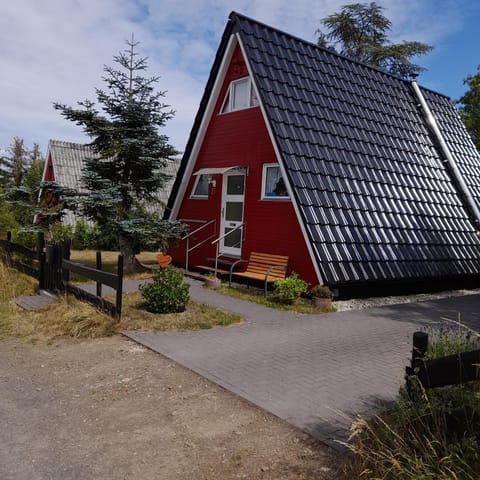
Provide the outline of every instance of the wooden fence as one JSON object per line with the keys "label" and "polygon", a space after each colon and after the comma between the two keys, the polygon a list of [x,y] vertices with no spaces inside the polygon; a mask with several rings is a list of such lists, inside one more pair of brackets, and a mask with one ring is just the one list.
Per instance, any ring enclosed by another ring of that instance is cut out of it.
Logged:
{"label": "wooden fence", "polygon": [[[96,268],[89,267],[75,262],[70,261],[70,252],[71,242],[67,239],[64,243],[62,264],[62,283],[67,293],[73,294],[77,298],[91,304],[115,318],[120,319],[122,307],[123,267],[123,256],[119,254],[117,264],[117,274],[102,271],[101,266],[101,252],[96,252]],[[84,288],[71,284],[70,279],[70,271],[96,282],[96,294],[89,292]],[[115,304],[109,302],[102,297],[102,285],[105,285],[115,290],[116,296]]]}
{"label": "wooden fence", "polygon": [[[91,304],[115,318],[120,319],[122,307],[123,265],[123,256],[119,254],[116,274],[102,271],[101,260],[101,253],[97,251],[96,269],[70,261],[71,240],[67,239],[60,243],[45,243],[43,233],[38,234],[37,251],[32,250],[11,241],[11,233],[7,231],[7,240],[0,240],[0,247],[4,253],[2,257],[6,264],[39,280],[39,289],[49,290],[53,292],[62,291],[72,294],[77,298]],[[70,282],[70,271],[96,282],[95,294]],[[102,284],[115,290],[116,298],[114,304],[102,298]],[[14,253],[27,258],[27,263],[18,259]]]}
{"label": "wooden fence", "polygon": [[42,283],[42,276],[44,272],[44,262],[45,264],[44,247],[45,243],[43,233],[38,235],[37,244],[37,249],[33,250],[11,241],[11,232],[7,232],[7,236],[6,240],[0,239],[0,247],[3,251],[2,257],[5,263],[9,266],[37,279]]}
{"label": "wooden fence", "polygon": [[427,360],[425,358],[428,345],[428,334],[424,332],[415,332],[413,336],[413,346],[411,364],[406,370],[407,376],[416,376],[421,384],[425,389],[457,384],[475,380],[480,380],[480,349],[451,355],[435,359]]}

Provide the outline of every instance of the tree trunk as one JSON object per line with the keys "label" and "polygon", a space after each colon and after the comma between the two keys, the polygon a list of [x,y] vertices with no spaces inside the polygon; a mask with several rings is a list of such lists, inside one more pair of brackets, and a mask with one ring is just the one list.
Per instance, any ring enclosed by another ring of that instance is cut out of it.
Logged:
{"label": "tree trunk", "polygon": [[124,274],[128,275],[148,271],[148,269],[141,264],[136,258],[133,250],[130,243],[127,239],[120,237],[119,240],[119,244],[120,252],[123,256]]}

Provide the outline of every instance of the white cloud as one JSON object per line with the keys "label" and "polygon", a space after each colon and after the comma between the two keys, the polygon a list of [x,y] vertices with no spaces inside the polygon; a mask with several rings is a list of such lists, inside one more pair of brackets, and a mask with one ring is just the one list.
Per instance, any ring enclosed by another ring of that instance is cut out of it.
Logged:
{"label": "white cloud", "polygon": [[[124,40],[133,33],[141,43],[140,48],[149,58],[149,74],[161,76],[158,89],[167,91],[166,101],[177,111],[175,118],[166,125],[165,132],[177,148],[183,150],[229,13],[234,10],[310,41],[315,41],[315,32],[321,18],[336,11],[347,2],[343,0],[234,0],[41,0],[17,0],[0,2],[0,106],[0,148],[10,145],[14,136],[21,136],[29,147],[36,140],[45,154],[48,138],[81,141],[85,139],[79,127],[65,120],[51,107],[54,101],[72,105],[86,98],[95,99],[94,88],[102,86],[103,64],[112,65],[112,56],[125,47]],[[382,0],[386,15],[394,22],[394,39],[417,40],[437,44],[460,30],[466,17],[479,9],[468,0],[403,0]]]}

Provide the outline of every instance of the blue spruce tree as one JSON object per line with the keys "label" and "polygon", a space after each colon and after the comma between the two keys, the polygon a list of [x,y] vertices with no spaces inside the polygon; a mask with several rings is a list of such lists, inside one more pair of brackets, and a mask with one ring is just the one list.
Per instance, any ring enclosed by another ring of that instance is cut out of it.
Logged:
{"label": "blue spruce tree", "polygon": [[92,138],[92,145],[99,158],[88,159],[82,174],[83,185],[89,193],[79,198],[79,212],[97,223],[103,233],[117,235],[120,250],[124,257],[125,272],[130,273],[143,269],[134,256],[142,249],[149,248],[165,249],[169,241],[180,236],[184,231],[183,225],[178,222],[165,221],[146,206],[159,202],[156,195],[170,177],[164,171],[168,160],[177,153],[167,137],[158,132],[174,114],[162,100],[166,93],[154,89],[159,77],[146,78],[142,75],[147,68],[147,59],[138,56],[133,36],[131,41],[127,41],[128,49],[113,58],[121,69],[104,66],[106,90],[96,89],[97,101],[102,111],[97,110],[94,102],[87,100],[78,103],[79,109],[57,103],[53,105],[66,118],[83,127],[85,133]]}

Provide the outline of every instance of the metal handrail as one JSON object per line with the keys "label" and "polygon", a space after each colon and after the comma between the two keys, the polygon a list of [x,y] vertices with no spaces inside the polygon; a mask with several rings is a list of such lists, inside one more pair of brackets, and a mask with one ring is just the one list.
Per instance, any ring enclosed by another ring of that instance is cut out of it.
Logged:
{"label": "metal handrail", "polygon": [[181,238],[181,241],[188,239],[188,238],[196,233],[206,227],[212,223],[216,222],[216,219],[213,219],[209,221],[188,234]]}
{"label": "metal handrail", "polygon": [[241,228],[246,225],[246,222],[239,225],[233,229],[226,233],[222,235],[216,239],[211,243],[212,245],[218,242],[232,233],[240,228]]}
{"label": "metal handrail", "polygon": [[[189,253],[198,247],[202,245],[213,237],[215,236],[216,228],[216,219],[212,219],[188,234],[181,238],[181,241],[186,240],[185,266],[185,272],[188,273],[189,257]],[[196,233],[197,233],[208,226],[214,223],[214,230],[213,234],[208,237],[190,248],[190,237]]]}
{"label": "metal handrail", "polygon": [[[218,259],[220,255],[219,248],[219,241],[226,237],[237,230],[246,226],[246,222],[244,222],[239,225],[233,229],[226,233],[222,235],[212,242],[211,245],[216,244],[216,248],[215,265],[214,276],[216,277],[217,276],[218,264]],[[242,233],[240,241],[240,245],[242,241],[243,242],[244,238],[243,237],[243,233]]]}

